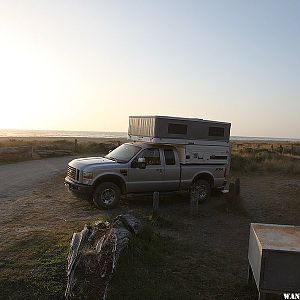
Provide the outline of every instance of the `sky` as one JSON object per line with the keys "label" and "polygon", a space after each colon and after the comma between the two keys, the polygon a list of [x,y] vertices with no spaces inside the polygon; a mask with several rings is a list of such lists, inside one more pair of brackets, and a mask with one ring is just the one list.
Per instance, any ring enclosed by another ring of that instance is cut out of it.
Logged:
{"label": "sky", "polygon": [[127,131],[129,115],[163,115],[200,118],[232,122],[232,135],[300,138],[300,1],[296,0],[195,0],[118,0],[97,1],[57,0],[0,0],[0,128],[105,131]]}

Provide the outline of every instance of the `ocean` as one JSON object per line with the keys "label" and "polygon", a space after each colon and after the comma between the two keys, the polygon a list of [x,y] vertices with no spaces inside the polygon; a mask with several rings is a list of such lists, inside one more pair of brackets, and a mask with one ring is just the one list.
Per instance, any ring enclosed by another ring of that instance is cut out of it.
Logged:
{"label": "ocean", "polygon": [[8,129],[0,129],[0,137],[9,137],[13,138],[24,137],[72,137],[101,138],[126,138],[128,133],[124,132],[105,132],[83,131],[72,131],[50,130],[28,130]]}
{"label": "ocean", "polygon": [[[127,138],[127,132],[106,132],[84,131],[73,131],[51,130],[29,130],[7,129],[0,129],[0,137],[12,138],[29,137],[72,137],[77,138],[75,137],[98,138]],[[296,142],[300,142],[300,139],[290,138],[285,138],[263,137],[257,137],[235,136],[231,136],[231,140],[250,141],[277,141],[282,142],[287,141]]]}

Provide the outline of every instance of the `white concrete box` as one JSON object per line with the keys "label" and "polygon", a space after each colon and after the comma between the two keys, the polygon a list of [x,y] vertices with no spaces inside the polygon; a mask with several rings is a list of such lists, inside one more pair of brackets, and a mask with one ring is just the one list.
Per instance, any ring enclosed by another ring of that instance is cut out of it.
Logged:
{"label": "white concrete box", "polygon": [[300,293],[300,227],[296,226],[252,223],[250,229],[249,249],[248,254],[250,279],[253,275],[258,291],[263,294],[268,293],[273,293],[282,294],[286,292],[295,293]]}

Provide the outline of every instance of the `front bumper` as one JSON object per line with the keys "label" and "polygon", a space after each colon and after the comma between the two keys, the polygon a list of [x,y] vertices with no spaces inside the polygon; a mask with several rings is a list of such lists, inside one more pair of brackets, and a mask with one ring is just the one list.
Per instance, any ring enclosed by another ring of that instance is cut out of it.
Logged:
{"label": "front bumper", "polygon": [[67,177],[66,177],[64,181],[65,186],[70,190],[70,191],[82,194],[92,194],[93,192],[93,186],[90,186],[82,184],[77,183],[71,180]]}

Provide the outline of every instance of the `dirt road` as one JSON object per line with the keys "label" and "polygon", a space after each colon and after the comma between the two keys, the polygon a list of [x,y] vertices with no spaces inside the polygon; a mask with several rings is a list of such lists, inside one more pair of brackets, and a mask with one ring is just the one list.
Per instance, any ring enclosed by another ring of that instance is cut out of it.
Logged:
{"label": "dirt road", "polygon": [[74,156],[64,156],[66,157],[51,158],[39,160],[21,162],[10,164],[0,166],[0,201],[5,198],[5,199],[17,196],[31,191],[33,187],[42,182],[44,182],[49,178],[56,174],[65,170],[68,162],[74,158]]}

